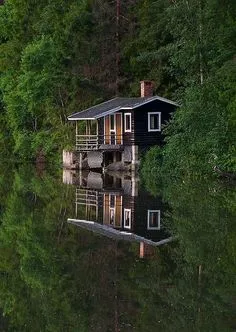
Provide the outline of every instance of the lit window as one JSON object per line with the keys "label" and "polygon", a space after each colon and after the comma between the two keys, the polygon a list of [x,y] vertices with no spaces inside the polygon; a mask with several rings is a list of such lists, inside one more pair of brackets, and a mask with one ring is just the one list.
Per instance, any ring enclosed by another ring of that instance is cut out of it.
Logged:
{"label": "lit window", "polygon": [[124,118],[125,132],[131,132],[131,113],[125,113]]}
{"label": "lit window", "polygon": [[152,230],[159,230],[160,228],[160,210],[148,210],[148,214],[147,229]]}
{"label": "lit window", "polygon": [[159,112],[149,112],[148,115],[148,129],[149,133],[151,131],[161,131],[161,113]]}
{"label": "lit window", "polygon": [[129,209],[124,209],[124,228],[126,228],[130,229],[131,227],[131,210]]}

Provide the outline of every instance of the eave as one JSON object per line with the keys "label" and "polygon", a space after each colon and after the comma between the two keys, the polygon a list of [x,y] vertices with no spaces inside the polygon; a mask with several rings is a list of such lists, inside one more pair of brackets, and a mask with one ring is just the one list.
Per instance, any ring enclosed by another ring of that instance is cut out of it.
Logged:
{"label": "eave", "polygon": [[[131,106],[127,105],[114,107],[98,114],[92,117],[86,117],[86,113],[90,112],[97,107],[104,105],[115,100],[116,98],[110,100],[100,104],[93,106],[92,107],[82,111],[73,114],[67,118],[70,121],[77,121],[92,120],[96,120],[106,116],[117,112],[121,110],[132,110],[154,101],[157,100],[170,104],[177,107],[179,106],[178,104],[172,101],[162,97],[156,96],[154,96],[147,99],[142,100],[142,98],[140,98],[138,102],[135,103]],[[78,114],[78,117],[75,116]],[[84,118],[83,114],[85,114]],[[129,98],[126,99],[129,100]]]}

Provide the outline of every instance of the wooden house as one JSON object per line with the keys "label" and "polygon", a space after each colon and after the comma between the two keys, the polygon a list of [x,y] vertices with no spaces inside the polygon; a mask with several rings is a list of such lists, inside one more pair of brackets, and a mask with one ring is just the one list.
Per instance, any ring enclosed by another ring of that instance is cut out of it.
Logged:
{"label": "wooden house", "polygon": [[122,98],[118,97],[94,106],[82,111],[69,116],[68,120],[76,123],[76,153],[72,155],[64,151],[63,162],[65,167],[74,168],[89,168],[89,169],[106,167],[110,164],[117,163],[121,169],[130,165],[130,169],[134,169],[138,163],[140,152],[144,151],[154,145],[163,145],[162,126],[168,121],[178,105],[173,101],[157,96],[153,96],[153,83],[149,81],[141,81],[141,97],[135,98]]}
{"label": "wooden house", "polygon": [[133,175],[129,177],[125,176],[118,177],[104,174],[102,180],[102,184],[99,189],[97,179],[93,175],[92,178],[96,181],[86,180],[80,172],[79,178],[73,182],[76,183],[75,194],[75,212],[74,217],[69,218],[68,222],[78,226],[114,239],[133,241],[142,243],[140,249],[144,250],[144,244],[156,246],[172,241],[172,237],[166,231],[162,224],[162,220],[166,206],[162,201],[160,197],[154,197],[147,192],[143,190],[139,193],[138,183]]}

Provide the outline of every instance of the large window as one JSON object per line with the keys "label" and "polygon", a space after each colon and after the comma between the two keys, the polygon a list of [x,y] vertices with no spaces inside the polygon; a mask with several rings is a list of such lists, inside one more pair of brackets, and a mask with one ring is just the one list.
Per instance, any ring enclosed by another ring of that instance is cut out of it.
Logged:
{"label": "large window", "polygon": [[148,210],[147,227],[148,230],[160,230],[160,210]]}
{"label": "large window", "polygon": [[125,132],[131,132],[131,113],[125,113],[124,116],[124,120]]}
{"label": "large window", "polygon": [[161,113],[159,112],[149,112],[148,115],[148,130],[149,132],[156,131],[161,131]]}

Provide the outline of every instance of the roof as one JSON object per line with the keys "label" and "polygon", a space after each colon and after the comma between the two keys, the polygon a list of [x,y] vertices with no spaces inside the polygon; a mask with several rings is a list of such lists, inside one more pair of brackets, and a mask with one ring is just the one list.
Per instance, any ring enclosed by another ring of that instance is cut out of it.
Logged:
{"label": "roof", "polygon": [[116,230],[116,229],[111,227],[111,226],[100,224],[96,222],[84,220],[74,219],[70,219],[70,217],[67,221],[68,223],[73,224],[80,227],[101,235],[117,240],[124,240],[133,242],[134,241],[140,242],[144,242],[150,245],[155,246],[159,246],[173,241],[175,239],[172,237],[170,237],[162,239],[158,241],[153,241],[149,239],[147,239],[134,233],[130,233],[125,231]]}
{"label": "roof", "polygon": [[118,97],[102,103],[91,107],[87,109],[73,114],[68,117],[68,120],[94,120],[124,109],[133,109],[141,106],[147,103],[151,102],[155,100],[159,100],[166,103],[171,104],[175,106],[178,106],[178,104],[168,99],[157,96],[151,96],[153,97],[148,97],[126,98],[122,98]]}

